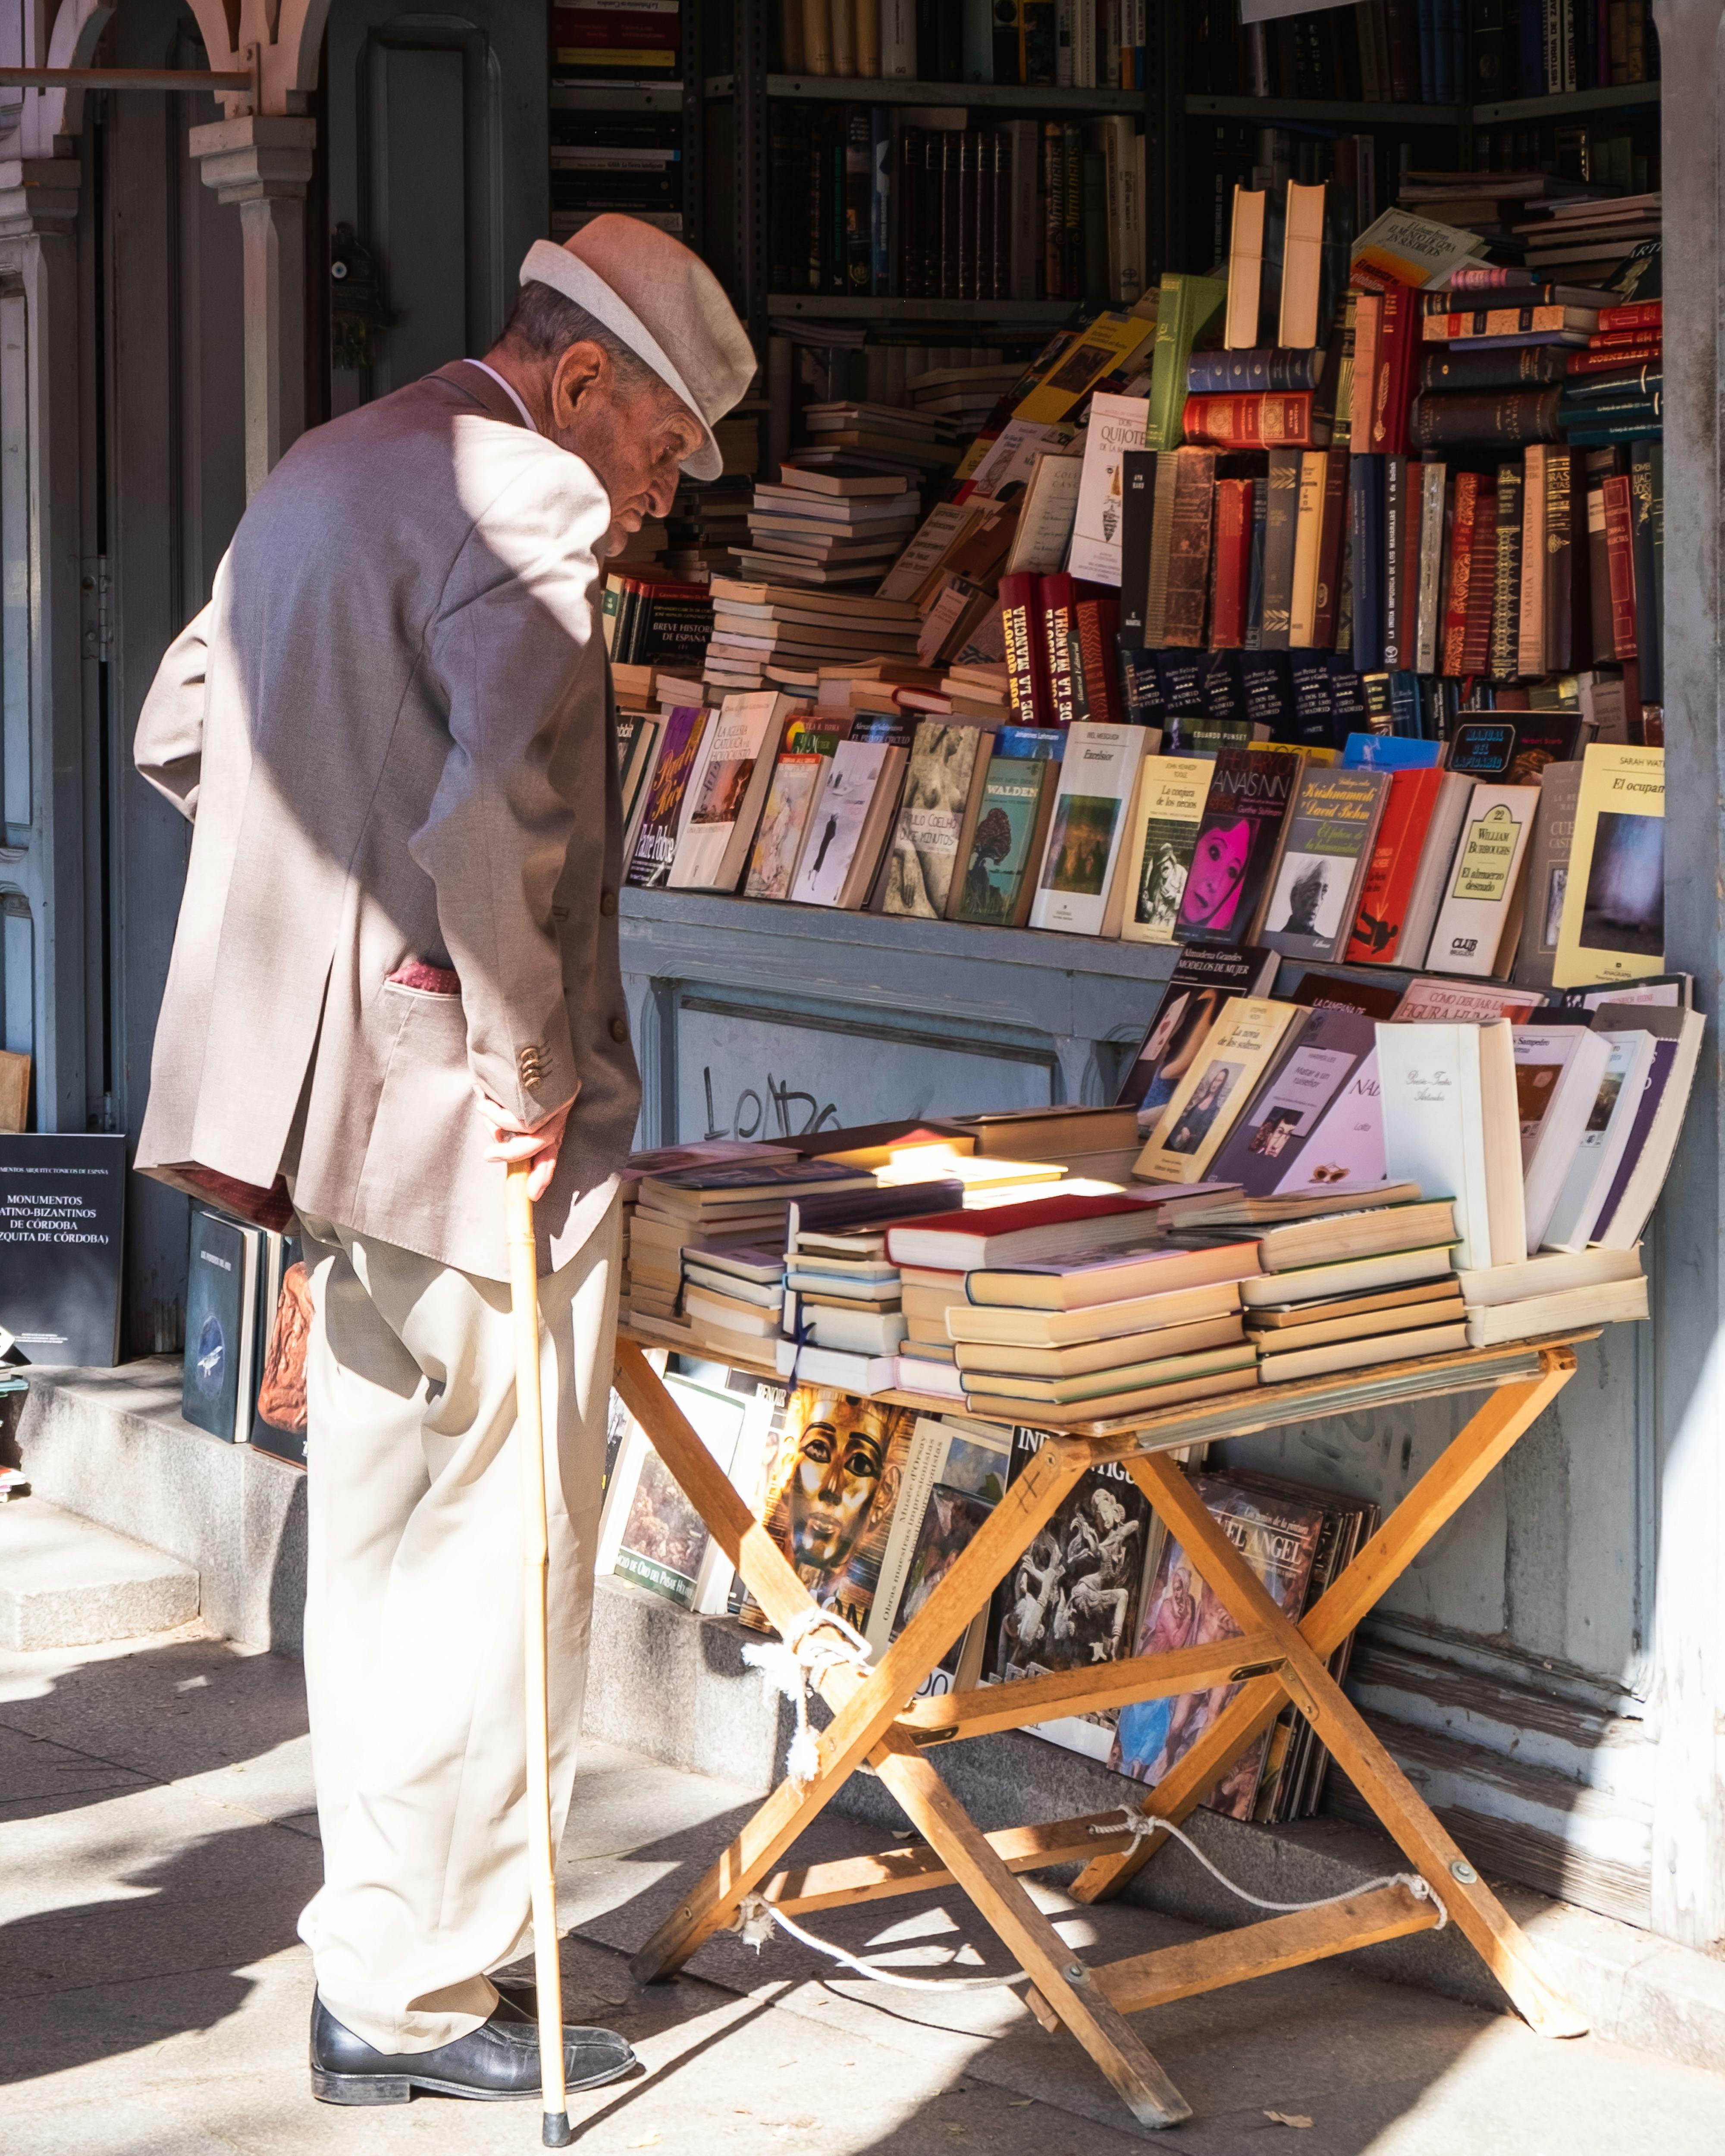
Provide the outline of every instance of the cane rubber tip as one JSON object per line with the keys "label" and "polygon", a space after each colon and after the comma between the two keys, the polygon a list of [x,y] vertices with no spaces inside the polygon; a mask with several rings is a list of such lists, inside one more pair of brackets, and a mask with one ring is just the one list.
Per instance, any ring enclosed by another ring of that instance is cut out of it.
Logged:
{"label": "cane rubber tip", "polygon": [[547,2148],[559,2148],[572,2146],[574,2142],[574,2130],[566,2112],[544,2113],[542,2127],[542,2145]]}

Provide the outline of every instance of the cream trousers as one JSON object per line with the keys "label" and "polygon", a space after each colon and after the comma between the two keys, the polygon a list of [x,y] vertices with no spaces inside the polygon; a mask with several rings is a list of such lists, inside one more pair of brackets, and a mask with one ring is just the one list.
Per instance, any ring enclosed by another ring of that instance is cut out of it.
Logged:
{"label": "cream trousers", "polygon": [[[391,2053],[435,2049],[479,2025],[496,2004],[487,1974],[524,1953],[531,1935],[525,1821],[524,1681],[513,1346],[509,1289],[321,1219],[304,1219],[316,1312],[308,1353],[309,1572],[304,1649],[325,1882],[300,1920],[324,2003],[334,2017],[375,2048]],[[615,1204],[572,1261],[539,1282],[550,1543],[549,1660],[553,1845],[567,1815],[582,1713],[618,1292],[621,1215]]]}

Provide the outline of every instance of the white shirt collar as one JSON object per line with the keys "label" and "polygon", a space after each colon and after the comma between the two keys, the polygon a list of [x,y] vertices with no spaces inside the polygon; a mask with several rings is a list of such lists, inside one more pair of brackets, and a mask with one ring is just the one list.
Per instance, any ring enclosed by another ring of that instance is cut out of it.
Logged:
{"label": "white shirt collar", "polygon": [[538,430],[530,412],[516,390],[502,375],[482,361],[472,359],[466,362],[487,375],[504,390],[517,409],[523,423],[529,430],[536,434]]}

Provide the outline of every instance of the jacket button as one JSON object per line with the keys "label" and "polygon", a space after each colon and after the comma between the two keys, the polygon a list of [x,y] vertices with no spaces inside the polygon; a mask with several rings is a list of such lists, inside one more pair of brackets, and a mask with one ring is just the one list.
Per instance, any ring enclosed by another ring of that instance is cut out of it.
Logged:
{"label": "jacket button", "polygon": [[609,1029],[613,1040],[620,1044],[627,1041],[629,1035],[629,1027],[627,1020],[620,1016],[610,1020]]}
{"label": "jacket button", "polygon": [[618,897],[614,891],[607,891],[602,893],[600,902],[600,910],[602,916],[608,917],[615,916],[618,911]]}

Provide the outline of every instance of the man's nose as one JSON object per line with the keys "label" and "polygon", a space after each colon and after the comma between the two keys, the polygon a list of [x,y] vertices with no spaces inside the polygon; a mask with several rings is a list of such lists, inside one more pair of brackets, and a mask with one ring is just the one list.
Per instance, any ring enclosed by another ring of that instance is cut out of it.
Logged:
{"label": "man's nose", "polygon": [[843,1496],[845,1479],[842,1455],[835,1455],[829,1463],[820,1485],[820,1496],[828,1502],[836,1505]]}

